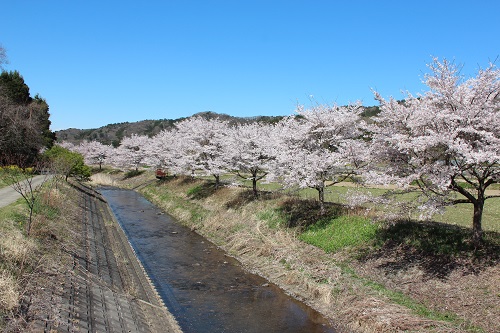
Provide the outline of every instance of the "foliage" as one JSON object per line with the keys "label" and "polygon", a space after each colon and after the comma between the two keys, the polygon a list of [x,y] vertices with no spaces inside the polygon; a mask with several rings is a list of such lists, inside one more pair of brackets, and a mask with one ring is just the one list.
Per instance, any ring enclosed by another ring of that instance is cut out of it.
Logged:
{"label": "foliage", "polygon": [[257,197],[257,182],[262,179],[267,175],[270,168],[270,163],[273,159],[270,149],[272,141],[271,135],[273,127],[265,123],[255,122],[257,123],[243,124],[227,128],[227,134],[225,140],[222,142],[224,153],[223,157],[227,164],[226,168],[237,175],[241,178],[252,182],[253,197]]}
{"label": "foliage", "polygon": [[123,139],[120,146],[115,149],[111,157],[111,162],[118,166],[128,168],[132,167],[137,171],[140,165],[142,165],[146,155],[145,150],[147,146],[148,138],[147,136],[132,135],[131,137],[127,137]]}
{"label": "foliage", "polygon": [[177,150],[179,159],[177,163],[181,165],[181,170],[184,170],[185,174],[193,174],[197,172],[204,176],[213,176],[215,180],[215,188],[218,189],[220,182],[220,175],[224,173],[227,169],[227,163],[225,160],[225,154],[223,142],[225,141],[228,124],[216,118],[209,119],[199,116],[187,119],[176,124],[178,138],[177,143],[173,148]]}
{"label": "foliage", "polygon": [[0,137],[0,165],[12,164],[16,164],[24,167],[33,164],[38,156],[40,149],[51,146],[55,138],[54,133],[50,132],[49,108],[47,103],[44,99],[37,95],[33,99],[29,93],[29,89],[20,73],[15,71],[13,72],[2,72],[0,76],[0,131],[2,134]]}
{"label": "foliage", "polygon": [[105,145],[97,141],[82,141],[79,145],[75,147],[70,143],[61,143],[62,146],[67,145],[69,150],[73,150],[81,154],[84,158],[86,164],[91,165],[99,165],[99,169],[101,170],[103,165],[106,160],[110,159],[113,153],[113,149],[110,145]]}
{"label": "foliage", "polygon": [[[440,62],[435,58],[430,67],[432,73],[425,76],[425,82],[431,90],[421,96],[415,97],[408,93],[404,102],[399,102],[393,99],[385,100],[378,93],[374,94],[381,104],[381,112],[373,118],[371,150],[371,172],[367,174],[367,181],[373,183],[394,183],[400,187],[406,187],[413,183],[417,185],[427,198],[422,207],[431,211],[441,206],[459,203],[469,203],[474,206],[473,223],[473,233],[476,244],[480,243],[482,238],[482,228],[481,223],[485,200],[494,197],[486,195],[485,191],[490,185],[500,182],[500,71],[492,64],[484,70],[479,70],[476,77],[463,81],[459,74],[457,66],[447,61]],[[461,195],[460,200],[453,197],[452,192]],[[465,188],[461,183],[468,183],[473,188]]]}
{"label": "foliage", "polygon": [[91,172],[90,168],[84,162],[83,156],[77,152],[73,152],[65,148],[58,145],[54,145],[53,147],[48,150],[44,152],[43,156],[48,162],[52,170],[64,176],[66,180],[71,176],[86,179],[91,176]]}
{"label": "foliage", "polygon": [[163,130],[153,137],[148,140],[148,142],[144,148],[145,152],[145,163],[162,169],[166,174],[168,172],[172,174],[181,174],[185,173],[179,161],[182,161],[183,150],[177,148],[179,145],[177,133],[177,130],[175,129]]}
{"label": "foliage", "polygon": [[31,99],[29,91],[29,87],[25,83],[23,78],[18,71],[13,71],[9,72],[3,71],[0,75],[0,85],[2,87],[7,98],[15,104],[22,105],[26,105],[30,103],[32,99]]}
{"label": "foliage", "polygon": [[[408,94],[404,101],[386,100],[376,93],[381,107],[364,108],[359,103],[345,106],[316,104],[309,108],[298,106],[295,116],[285,117],[271,125],[256,118],[237,121],[231,117],[210,112],[201,113],[189,118],[172,121],[169,126],[154,135],[153,127],[161,122],[148,123],[146,129],[151,136],[128,135],[128,124],[115,124],[123,136],[121,145],[117,148],[108,147],[106,163],[122,168],[156,165],[172,175],[215,177],[215,189],[221,184],[221,177],[229,173],[237,174],[244,181],[228,183],[239,186],[251,181],[254,197],[258,198],[257,185],[259,180],[280,183],[288,192],[309,188],[315,191],[321,210],[325,209],[327,188],[344,181],[378,184],[395,188],[392,192],[385,191],[384,196],[372,196],[380,203],[371,204],[371,208],[388,207],[397,220],[403,217],[413,218],[417,208],[422,219],[428,219],[448,205],[468,202],[474,206],[473,229],[476,243],[482,238],[482,218],[486,201],[495,196],[486,193],[486,189],[499,181],[500,152],[498,70],[492,65],[470,80],[462,81],[455,66],[445,61],[441,64],[437,60],[430,66],[432,73],[425,78],[431,91],[417,97]],[[94,141],[70,148],[82,152],[87,160],[93,160],[101,145]],[[403,193],[403,198],[396,204],[388,198],[395,193]],[[424,194],[417,197],[412,192]]]}
{"label": "foliage", "polygon": [[325,187],[340,182],[356,173],[364,161],[364,142],[359,139],[362,134],[363,123],[360,117],[361,109],[359,104],[345,106],[338,106],[318,105],[306,110],[303,106],[299,106],[297,110],[298,117],[288,117],[284,119],[275,127],[273,140],[269,140],[274,149],[275,162],[267,179],[280,181],[286,187],[297,186],[301,188],[315,188],[318,192],[318,199],[323,205]]}

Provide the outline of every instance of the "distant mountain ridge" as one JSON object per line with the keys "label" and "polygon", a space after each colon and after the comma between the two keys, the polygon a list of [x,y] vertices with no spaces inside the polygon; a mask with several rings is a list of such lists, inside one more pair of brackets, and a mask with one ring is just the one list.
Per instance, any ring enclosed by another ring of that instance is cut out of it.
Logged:
{"label": "distant mountain ridge", "polygon": [[[172,128],[177,123],[189,117],[174,119],[145,120],[134,122],[126,122],[110,124],[94,129],[81,129],[71,128],[54,132],[58,142],[66,141],[77,145],[83,141],[97,141],[107,145],[118,146],[123,138],[134,134],[141,135],[146,135],[151,137],[166,129]],[[226,121],[233,124],[239,124],[257,122],[276,123],[285,116],[266,116],[244,117],[237,117],[210,111],[195,113],[192,117],[200,116],[209,119],[218,119]],[[369,117],[379,112],[379,108],[375,106],[373,107],[364,107],[363,116]]]}

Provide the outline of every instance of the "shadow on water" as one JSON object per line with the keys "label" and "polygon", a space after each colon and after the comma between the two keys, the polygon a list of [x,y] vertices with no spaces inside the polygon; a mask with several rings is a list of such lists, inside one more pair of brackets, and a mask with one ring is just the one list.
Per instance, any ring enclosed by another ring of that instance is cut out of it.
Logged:
{"label": "shadow on water", "polygon": [[127,235],[138,256],[168,308],[176,318],[184,332],[306,332],[310,333],[335,332],[331,325],[318,313],[302,303],[288,296],[280,289],[259,276],[244,271],[237,261],[227,256],[212,243],[177,223],[135,191],[109,188],[101,188],[101,192],[108,202],[117,219]]}

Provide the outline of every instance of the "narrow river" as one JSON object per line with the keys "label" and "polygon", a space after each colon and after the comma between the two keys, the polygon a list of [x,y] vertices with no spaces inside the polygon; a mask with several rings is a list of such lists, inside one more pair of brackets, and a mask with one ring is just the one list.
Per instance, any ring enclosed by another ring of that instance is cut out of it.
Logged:
{"label": "narrow river", "polygon": [[187,333],[196,332],[249,332],[296,332],[318,333],[336,332],[318,312],[288,296],[280,289],[259,276],[246,272],[237,261],[227,256],[212,243],[187,228],[182,226],[135,191],[101,187],[100,191],[107,201],[167,307],[177,319],[183,331]]}

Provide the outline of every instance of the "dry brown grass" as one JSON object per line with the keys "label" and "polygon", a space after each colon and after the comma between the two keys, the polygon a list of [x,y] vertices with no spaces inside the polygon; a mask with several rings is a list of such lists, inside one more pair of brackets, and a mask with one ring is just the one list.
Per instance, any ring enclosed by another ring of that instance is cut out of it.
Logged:
{"label": "dry brown grass", "polygon": [[37,199],[40,204],[33,217],[33,227],[30,237],[25,236],[21,221],[26,218],[27,211],[22,204],[9,206],[1,210],[6,217],[0,221],[0,311],[2,315],[0,322],[0,331],[5,332],[27,332],[38,331],[30,329],[30,322],[35,319],[37,313],[50,313],[57,300],[46,287],[52,283],[57,284],[58,276],[64,274],[66,265],[71,261],[70,255],[61,252],[61,248],[68,248],[75,247],[77,243],[75,236],[71,231],[74,227],[71,223],[75,222],[74,215],[77,207],[76,196],[71,194],[71,189],[65,184],[48,183]]}
{"label": "dry brown grass", "polygon": [[2,269],[0,272],[0,308],[4,313],[13,309],[18,306],[20,297],[18,281],[7,271]]}
{"label": "dry brown grass", "polygon": [[8,232],[4,232],[0,237],[0,257],[3,263],[13,270],[17,271],[17,273],[22,273],[24,266],[32,260],[36,249],[36,245],[33,239],[26,238],[19,229],[13,229]]}
{"label": "dry brown grass", "polygon": [[103,185],[114,186],[116,181],[115,178],[117,178],[112,176],[112,175],[105,173],[99,173],[92,175],[91,178],[92,183]]}

